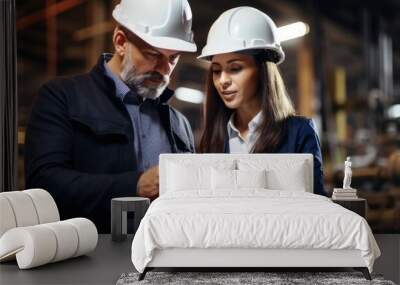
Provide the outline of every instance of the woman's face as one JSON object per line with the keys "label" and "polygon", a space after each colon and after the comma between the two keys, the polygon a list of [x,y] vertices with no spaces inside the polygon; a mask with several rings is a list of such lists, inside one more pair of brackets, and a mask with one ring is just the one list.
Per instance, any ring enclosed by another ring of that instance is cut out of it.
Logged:
{"label": "woman's face", "polygon": [[232,109],[236,109],[247,106],[258,99],[256,95],[258,84],[258,69],[254,56],[237,53],[227,53],[213,56],[211,68],[213,79],[213,83],[220,97],[228,108]]}

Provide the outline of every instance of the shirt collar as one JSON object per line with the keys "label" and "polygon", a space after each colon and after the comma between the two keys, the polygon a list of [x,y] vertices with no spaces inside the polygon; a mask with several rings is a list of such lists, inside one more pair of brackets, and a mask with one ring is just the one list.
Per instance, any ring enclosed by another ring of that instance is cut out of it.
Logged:
{"label": "shirt collar", "polygon": [[[249,130],[250,133],[254,133],[259,125],[260,125],[263,117],[262,112],[261,110],[260,112],[258,112],[248,124]],[[240,132],[239,131],[234,124],[234,117],[235,113],[232,113],[228,122],[227,127],[229,139],[235,136],[239,136]]]}
{"label": "shirt collar", "polygon": [[254,132],[261,123],[261,122],[263,118],[263,115],[261,110],[259,113],[257,113],[255,117],[249,122],[248,127],[249,125],[249,130],[252,132]]}
{"label": "shirt collar", "polygon": [[116,96],[122,100],[123,102],[124,97],[131,91],[129,87],[117,76],[114,74],[108,66],[107,63],[111,58],[113,54],[105,53],[103,55],[104,63],[105,75],[112,79],[115,85],[116,91]]}

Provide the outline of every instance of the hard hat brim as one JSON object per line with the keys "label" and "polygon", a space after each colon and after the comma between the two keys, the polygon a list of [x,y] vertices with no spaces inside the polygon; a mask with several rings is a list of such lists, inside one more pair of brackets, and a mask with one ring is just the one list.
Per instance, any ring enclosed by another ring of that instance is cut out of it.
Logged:
{"label": "hard hat brim", "polygon": [[154,47],[159,48],[184,52],[196,52],[197,48],[196,44],[179,39],[168,37],[157,37],[149,36],[145,34],[139,32],[135,33],[136,35],[149,44]]}
{"label": "hard hat brim", "polygon": [[248,50],[253,50],[257,49],[262,50],[268,50],[276,52],[279,56],[279,61],[275,64],[279,64],[283,62],[285,58],[285,55],[282,49],[274,46],[266,47],[264,46],[259,48],[253,47],[239,49],[235,48],[230,48],[218,50],[214,50],[213,52],[208,52],[207,50],[203,50],[207,47],[204,47],[201,55],[196,58],[198,59],[207,61],[211,61],[211,58],[216,55],[221,54],[231,53],[243,51]]}

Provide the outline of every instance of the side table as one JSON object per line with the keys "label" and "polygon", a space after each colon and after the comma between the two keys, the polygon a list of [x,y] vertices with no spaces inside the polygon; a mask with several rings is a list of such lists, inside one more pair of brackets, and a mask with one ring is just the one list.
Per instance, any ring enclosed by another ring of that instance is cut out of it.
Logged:
{"label": "side table", "polygon": [[150,199],[141,197],[122,197],[120,198],[113,198],[111,201],[111,231],[112,241],[124,241],[127,237],[127,212],[133,212],[134,218],[134,222],[133,233],[134,235],[150,204]]}
{"label": "side table", "polygon": [[352,211],[356,213],[364,218],[366,218],[367,207],[367,203],[366,199],[360,198],[356,198],[358,199],[332,199],[333,202],[338,204],[347,209]]}

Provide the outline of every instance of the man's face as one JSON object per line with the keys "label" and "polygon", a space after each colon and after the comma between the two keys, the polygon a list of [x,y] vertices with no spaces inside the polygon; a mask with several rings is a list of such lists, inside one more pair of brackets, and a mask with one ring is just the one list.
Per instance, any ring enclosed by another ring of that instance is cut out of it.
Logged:
{"label": "man's face", "polygon": [[135,37],[133,40],[128,39],[126,43],[126,49],[122,60],[121,73],[122,80],[131,88],[135,90],[140,96],[153,99],[159,97],[168,85],[169,84],[170,76],[178,61],[180,54],[176,51],[156,48]]}

